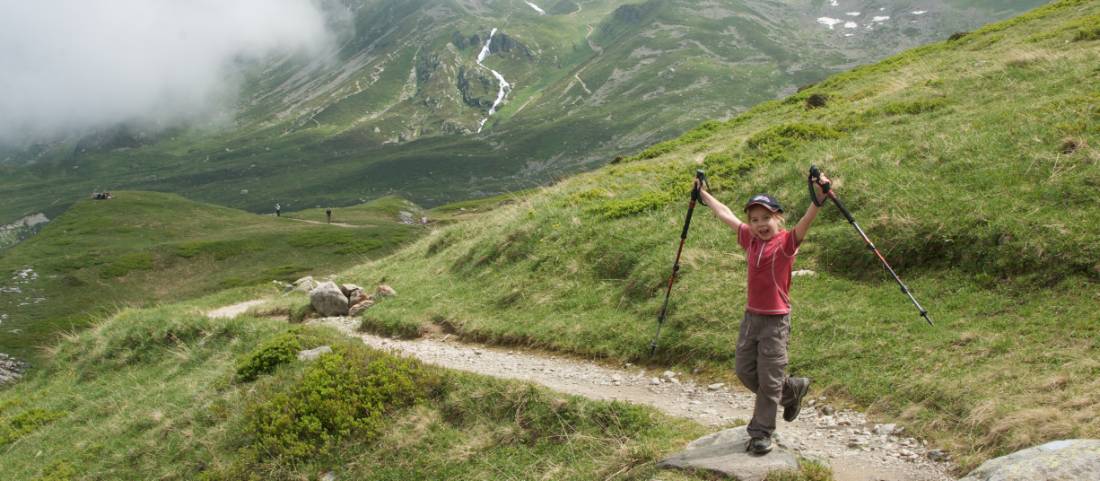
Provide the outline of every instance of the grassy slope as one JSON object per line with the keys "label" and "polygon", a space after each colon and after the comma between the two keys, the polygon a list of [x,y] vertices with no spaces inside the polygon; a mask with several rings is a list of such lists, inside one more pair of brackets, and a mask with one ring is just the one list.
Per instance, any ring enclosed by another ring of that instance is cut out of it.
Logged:
{"label": "grassy slope", "polygon": [[[699,425],[665,417],[648,408],[562,396],[529,385],[425,367],[370,350],[329,329],[291,327],[284,322],[244,316],[235,320],[207,320],[202,311],[262,294],[260,289],[239,289],[184,303],[148,309],[130,309],[63,341],[50,351],[50,362],[30,379],[0,392],[0,479],[316,479],[329,470],[340,479],[404,480],[409,479],[651,479],[657,471],[653,462],[704,431]],[[243,382],[237,367],[262,345],[273,345],[287,331],[297,332],[303,348],[331,344],[338,353],[309,364],[293,361],[252,382]],[[362,405],[353,402],[355,425],[347,418],[324,417],[342,407],[348,391],[364,382],[374,387],[363,395],[383,392],[414,395],[418,400]],[[303,432],[308,419],[302,416],[278,427],[279,438],[263,437],[264,416],[278,415],[285,403],[317,410],[320,422]],[[302,397],[299,389],[325,386],[324,404]],[[661,473],[662,480],[708,479],[681,473]],[[311,453],[296,456],[280,449],[293,445]],[[336,426],[353,426],[342,433]]]}
{"label": "grassy slope", "polygon": [[[582,355],[643,361],[682,224],[691,172],[701,164],[710,171],[715,193],[736,209],[751,192],[772,191],[788,206],[792,225],[805,209],[805,167],[816,162],[837,181],[840,195],[938,320],[936,328],[926,327],[834,208],[822,213],[795,267],[819,271],[816,277],[795,279],[791,372],[815,378],[818,392],[830,391],[902,424],[952,451],[966,468],[990,456],[1054,438],[1100,436],[1098,299],[1100,216],[1094,200],[1100,166],[1100,91],[1095,80],[1100,72],[1100,4],[1063,0],[1016,19],[996,24],[957,40],[930,45],[829,79],[787,100],[766,103],[725,124],[712,123],[623,163],[569,179],[476,221],[441,229],[384,261],[369,263],[352,272],[366,282],[384,275],[403,296],[367,312],[372,329],[412,335],[425,323],[446,324],[468,338],[538,346]],[[672,308],[655,362],[728,372],[744,296],[744,261],[731,233],[704,210],[694,222]],[[808,110],[804,102],[811,93],[829,96],[828,107]]]}
{"label": "grassy slope", "polygon": [[[47,226],[40,234],[0,254],[0,286],[19,286],[21,293],[0,293],[0,311],[10,316],[0,326],[0,351],[29,358],[59,330],[80,326],[122,305],[140,305],[193,297],[230,287],[291,280],[306,274],[319,275],[339,270],[346,265],[389,253],[398,245],[424,233],[422,227],[402,225],[379,204],[356,208],[361,215],[372,217],[371,225],[356,229],[309,224],[189,201],[171,193],[117,192],[110,201],[83,200]],[[31,267],[39,276],[34,281],[15,280],[14,273]]]}

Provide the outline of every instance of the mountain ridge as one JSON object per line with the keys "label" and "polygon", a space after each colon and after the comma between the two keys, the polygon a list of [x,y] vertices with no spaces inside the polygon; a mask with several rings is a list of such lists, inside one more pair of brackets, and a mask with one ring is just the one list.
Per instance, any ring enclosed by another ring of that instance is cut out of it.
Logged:
{"label": "mountain ridge", "polygon": [[[926,4],[931,13],[913,17],[906,1],[889,5],[891,15],[909,15],[892,24],[861,19],[860,36],[849,38],[814,21],[817,15],[842,11],[823,2],[804,1],[788,7],[757,0],[727,5],[697,0],[634,2],[601,0],[543,6],[544,16],[520,0],[498,2],[362,0],[341,3],[345,13],[336,17],[339,49],[322,58],[279,57],[245,70],[239,113],[232,122],[161,130],[140,125],[124,126],[63,142],[33,146],[22,154],[0,155],[0,195],[13,200],[0,210],[0,220],[42,211],[58,198],[94,190],[138,189],[182,192],[193,198],[261,212],[276,202],[299,207],[354,204],[394,192],[427,206],[543,184],[570,173],[586,170],[712,118],[728,118],[753,104],[787,94],[834,71],[970,26],[1039,1],[1023,0],[995,8],[944,1]],[[496,69],[513,87],[497,113],[486,115],[498,93],[498,81],[487,69]],[[482,68],[476,61],[482,43],[494,27],[500,31]],[[71,201],[60,200],[45,212],[52,217]],[[850,8],[871,5],[861,0]],[[486,118],[484,133],[475,133]],[[55,196],[42,193],[47,184]]]}

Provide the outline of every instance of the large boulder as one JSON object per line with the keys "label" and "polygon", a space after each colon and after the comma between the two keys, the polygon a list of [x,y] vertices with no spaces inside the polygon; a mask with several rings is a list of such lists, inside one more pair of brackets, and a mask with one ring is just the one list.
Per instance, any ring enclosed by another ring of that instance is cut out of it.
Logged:
{"label": "large boulder", "polygon": [[747,453],[745,448],[750,438],[744,427],[739,427],[717,432],[698,439],[688,445],[686,450],[675,454],[659,462],[658,467],[711,471],[739,481],[762,481],[769,472],[783,470],[797,470],[799,466],[797,457],[792,451],[782,446],[776,437],[772,452],[761,457]]}
{"label": "large boulder", "polygon": [[987,461],[960,481],[1093,481],[1100,480],[1100,440],[1085,440],[1079,439],[1054,441]]}
{"label": "large boulder", "polygon": [[343,316],[348,314],[349,305],[348,299],[334,282],[328,281],[318,285],[309,292],[310,301],[311,305],[316,312],[322,316]]}

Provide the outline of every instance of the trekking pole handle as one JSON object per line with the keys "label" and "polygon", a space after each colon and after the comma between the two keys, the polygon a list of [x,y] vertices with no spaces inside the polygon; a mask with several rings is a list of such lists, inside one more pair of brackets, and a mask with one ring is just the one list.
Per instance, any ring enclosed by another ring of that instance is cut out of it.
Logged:
{"label": "trekking pole handle", "polygon": [[700,169],[696,169],[695,177],[699,182],[697,187],[693,187],[692,194],[692,199],[697,201],[706,206],[705,200],[704,202],[701,195],[701,189],[705,188],[709,189],[707,182],[706,176],[704,171]]}
{"label": "trekking pole handle", "polygon": [[820,185],[824,194],[828,197],[833,197],[835,199],[831,192],[831,182],[821,183],[821,172],[815,165],[811,165],[810,167],[808,179],[808,187],[809,195],[813,204],[818,207],[823,207],[825,200],[818,201],[816,193],[814,188],[814,184]]}

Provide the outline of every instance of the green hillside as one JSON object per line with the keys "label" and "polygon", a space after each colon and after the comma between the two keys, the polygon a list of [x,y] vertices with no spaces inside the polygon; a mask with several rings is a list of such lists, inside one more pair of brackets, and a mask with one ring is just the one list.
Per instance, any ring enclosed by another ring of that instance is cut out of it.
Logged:
{"label": "green hillside", "polygon": [[927,327],[834,207],[823,211],[794,268],[816,270],[816,276],[795,278],[791,372],[815,378],[815,388],[867,408],[950,450],[965,469],[989,457],[1051,439],[1099,436],[1100,308],[1100,226],[1095,194],[1100,174],[1100,3],[1062,0],[1028,14],[827,79],[786,99],[764,103],[727,122],[708,122],[684,135],[594,172],[573,177],[478,219],[440,229],[389,257],[352,270],[364,282],[384,276],[403,296],[369,310],[364,322],[373,330],[411,336],[433,323],[470,339],[538,347],[594,357],[694,368],[728,376],[744,297],[744,260],[731,232],[705,211],[696,213],[669,319],[656,358],[645,357],[682,224],[693,170],[706,168],[715,194],[737,211],[749,194],[771,191],[788,207],[788,224],[796,222],[807,205],[805,174],[813,162],[835,179],[839,194],[936,319],[936,327]]}
{"label": "green hillside", "polygon": [[[265,213],[278,201],[287,209],[353,205],[394,193],[426,207],[540,185],[605,164],[608,160],[678,134],[706,119],[731,117],[753,105],[788,94],[825,76],[1037,6],[1043,1],[927,0],[917,16],[908,1],[848,1],[842,9],[822,0],[710,2],[701,0],[595,0],[546,2],[544,16],[520,0],[348,0],[348,14],[336,20],[339,50],[330,61],[281,56],[247,65],[238,105],[226,107],[232,121],[156,130],[150,125],[119,125],[51,141],[29,140],[22,146],[0,146],[0,224],[42,211],[52,218],[77,198],[93,191],[126,189],[177,192],[190,198]],[[514,85],[495,114],[488,116],[500,86],[490,68]],[[859,28],[826,27],[818,19],[843,17]],[[488,42],[489,54],[479,66],[477,58]],[[844,15],[851,8],[864,12],[857,18]]]}
{"label": "green hillside", "polygon": [[[406,480],[411,479],[652,479],[657,472],[654,461],[704,432],[700,425],[659,415],[651,408],[558,395],[535,386],[435,368],[375,351],[332,330],[288,325],[285,321],[244,316],[231,321],[206,319],[203,311],[263,294],[259,289],[239,289],[190,302],[145,309],[128,309],[83,332],[68,337],[49,350],[44,366],[28,379],[0,392],[0,478],[26,480],[110,479],[115,480],[285,480],[318,479],[330,472],[338,479]],[[297,350],[329,344],[334,351],[313,362],[296,361]],[[662,480],[679,481],[710,479],[682,473],[661,473]]]}
{"label": "green hillside", "polygon": [[269,283],[273,280],[292,281],[304,275],[325,275],[370,258],[377,258],[425,232],[422,226],[404,225],[380,203],[353,209],[372,220],[369,225],[353,228],[312,224],[273,216],[260,216],[229,208],[194,202],[173,194],[124,191],[105,201],[83,200],[49,224],[38,235],[0,253],[0,328],[0,352],[26,358],[35,356],[38,348],[50,342],[58,331],[84,325],[123,306],[137,306],[181,300],[232,287]]}

